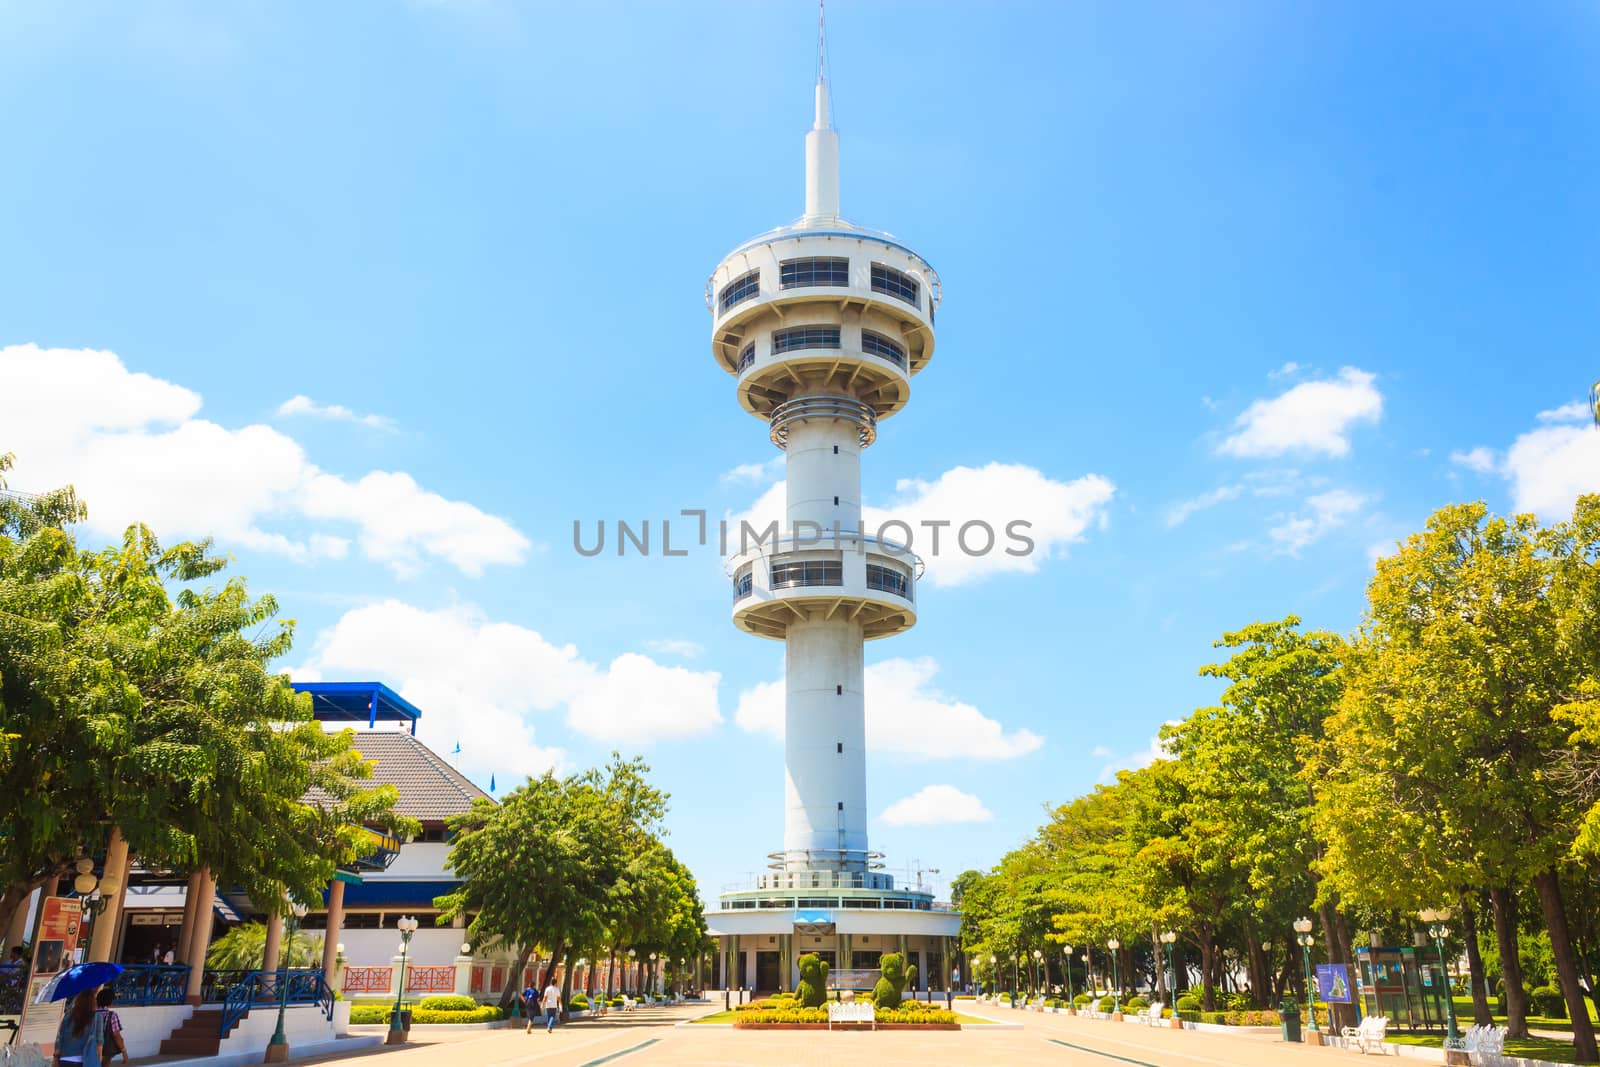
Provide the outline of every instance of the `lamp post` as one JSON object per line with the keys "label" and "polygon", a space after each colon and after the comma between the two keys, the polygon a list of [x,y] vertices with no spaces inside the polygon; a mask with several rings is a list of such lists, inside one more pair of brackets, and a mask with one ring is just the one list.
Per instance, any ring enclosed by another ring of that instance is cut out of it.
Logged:
{"label": "lamp post", "polygon": [[659,955],[655,952],[649,953],[650,965],[650,984],[652,988],[649,990],[652,1000],[652,1002],[657,991],[658,981],[656,970],[656,962]]}
{"label": "lamp post", "polygon": [[1306,985],[1307,1012],[1309,1020],[1308,1030],[1315,1033],[1319,1030],[1314,1010],[1314,987],[1311,966],[1311,949],[1314,944],[1314,936],[1310,933],[1314,925],[1309,918],[1303,917],[1293,922],[1293,927],[1296,932],[1296,941],[1302,947]]}
{"label": "lamp post", "polygon": [[1117,956],[1117,952],[1120,947],[1120,940],[1113,938],[1106,941],[1107,947],[1110,952],[1113,969],[1113,996],[1114,1002],[1113,1017],[1120,1015],[1120,983],[1119,962]]}
{"label": "lamp post", "polygon": [[[1161,934],[1159,940],[1164,949],[1166,974],[1170,974],[1168,994],[1173,1002],[1173,1007],[1175,1012],[1177,995],[1176,982],[1176,976],[1172,952],[1172,947],[1177,939],[1177,935],[1174,931],[1168,930]],[[1159,960],[1157,966],[1163,966]]]}
{"label": "lamp post", "polygon": [[626,984],[631,984],[635,987],[631,992],[637,993],[637,977],[634,972],[634,968],[636,959],[636,950],[633,948],[629,948],[627,953],[629,958],[629,972]]}
{"label": "lamp post", "polygon": [[1073,945],[1067,944],[1063,946],[1063,959],[1068,992],[1067,1003],[1071,1012],[1075,1013],[1075,1008],[1071,965],[1073,949]]}
{"label": "lamp post", "polygon": [[264,1054],[264,1062],[283,1062],[287,1059],[288,1045],[285,1030],[286,1009],[288,1000],[289,970],[292,962],[293,939],[298,924],[307,912],[307,907],[295,901],[290,908],[288,943],[284,966],[280,969],[278,978],[279,1008],[275,1031]]}
{"label": "lamp post", "polygon": [[1444,986],[1444,999],[1447,1017],[1448,1039],[1447,1047],[1453,1047],[1460,1039],[1453,1010],[1452,993],[1443,947],[1443,939],[1449,935],[1449,930],[1446,924],[1451,915],[1450,909],[1425,909],[1419,913],[1419,918],[1428,925],[1428,932],[1433,939],[1438,951],[1442,981]]}
{"label": "lamp post", "polygon": [[1036,948],[1031,954],[1034,962],[1034,973],[1033,984],[1036,992],[1042,992],[1040,981],[1039,971],[1043,956],[1042,951]]}
{"label": "lamp post", "polygon": [[396,922],[401,936],[401,961],[399,979],[397,985],[395,1006],[392,1012],[390,1029],[386,1039],[386,1044],[404,1044],[406,1039],[406,1033],[402,1025],[401,1009],[406,980],[406,971],[409,943],[419,925],[418,920],[410,916],[403,916]]}

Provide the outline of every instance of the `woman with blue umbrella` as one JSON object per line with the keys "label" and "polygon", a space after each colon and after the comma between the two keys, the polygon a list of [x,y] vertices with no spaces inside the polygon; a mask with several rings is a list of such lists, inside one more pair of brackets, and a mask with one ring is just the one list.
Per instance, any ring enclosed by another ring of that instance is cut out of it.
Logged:
{"label": "woman with blue umbrella", "polygon": [[100,1028],[97,1024],[95,993],[98,988],[115,979],[122,971],[122,966],[108,963],[95,962],[71,966],[53,977],[40,989],[34,1003],[54,1002],[74,998],[71,1007],[64,1013],[57,1032],[54,1048],[54,1067],[75,1064],[98,1067],[100,1060]]}
{"label": "woman with blue umbrella", "polygon": [[53,1064],[57,1067],[76,1065],[83,1067],[98,1067],[100,1059],[99,1027],[97,1023],[94,989],[84,989],[76,994],[69,1009],[63,1014],[55,1039]]}

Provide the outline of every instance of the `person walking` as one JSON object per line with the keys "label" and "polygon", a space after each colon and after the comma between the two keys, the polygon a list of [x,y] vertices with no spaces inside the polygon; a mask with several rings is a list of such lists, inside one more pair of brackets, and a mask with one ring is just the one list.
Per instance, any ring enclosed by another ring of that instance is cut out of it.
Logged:
{"label": "person walking", "polygon": [[529,983],[521,993],[521,998],[524,1012],[527,1022],[525,1032],[531,1033],[533,1024],[539,1013],[539,991],[530,979]]}
{"label": "person walking", "polygon": [[102,1067],[109,1065],[117,1054],[121,1054],[125,1064],[129,1058],[122,1032],[122,1024],[118,1013],[112,1008],[115,998],[115,991],[111,985],[101,987],[96,997],[98,1023],[100,1032],[101,1060]]}
{"label": "person walking", "polygon": [[542,1004],[545,1016],[547,1033],[553,1032],[560,1009],[560,989],[552,975],[543,993]]}
{"label": "person walking", "polygon": [[77,994],[68,1010],[64,1012],[58,1026],[54,1047],[53,1066],[75,1065],[82,1067],[96,1067],[100,1062],[99,1030],[94,989],[85,989]]}

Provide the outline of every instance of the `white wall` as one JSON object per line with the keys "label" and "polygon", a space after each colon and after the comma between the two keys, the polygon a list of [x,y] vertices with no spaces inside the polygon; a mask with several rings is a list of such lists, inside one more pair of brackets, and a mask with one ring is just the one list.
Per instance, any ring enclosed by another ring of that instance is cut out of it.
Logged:
{"label": "white wall", "polygon": [[[399,931],[390,929],[345,929],[339,935],[339,942],[345,945],[345,957],[348,966],[388,966],[399,953],[401,940]],[[453,964],[461,946],[467,939],[465,929],[420,927],[413,936],[407,954],[410,963],[428,966]]]}

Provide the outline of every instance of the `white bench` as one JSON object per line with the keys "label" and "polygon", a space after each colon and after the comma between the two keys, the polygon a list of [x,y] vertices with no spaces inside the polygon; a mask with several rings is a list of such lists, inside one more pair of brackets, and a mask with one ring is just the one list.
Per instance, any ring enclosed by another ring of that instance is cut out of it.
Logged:
{"label": "white bench", "polygon": [[1345,1026],[1340,1034],[1364,1055],[1370,1051],[1385,1052],[1384,1041],[1389,1020],[1382,1016],[1367,1016],[1355,1027]]}
{"label": "white bench", "polygon": [[1492,1025],[1474,1025],[1464,1035],[1463,1048],[1470,1053],[1503,1055],[1505,1036],[1505,1029]]}
{"label": "white bench", "polygon": [[1136,1017],[1138,1022],[1154,1027],[1161,1025],[1164,1006],[1159,1000],[1150,1004],[1147,1008],[1140,1011]]}
{"label": "white bench", "polygon": [[871,1024],[873,1031],[876,1028],[874,1006],[871,1002],[829,1002],[828,1007],[828,1024],[830,1031],[835,1023]]}

